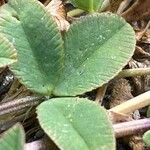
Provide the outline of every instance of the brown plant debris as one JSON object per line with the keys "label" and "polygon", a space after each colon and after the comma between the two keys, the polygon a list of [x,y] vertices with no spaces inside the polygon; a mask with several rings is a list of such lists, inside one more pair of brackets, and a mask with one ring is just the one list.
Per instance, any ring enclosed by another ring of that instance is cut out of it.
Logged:
{"label": "brown plant debris", "polygon": [[50,13],[53,17],[57,24],[61,32],[62,31],[67,31],[69,29],[70,25],[68,21],[66,19],[66,14],[64,6],[61,0],[52,0],[46,7]]}
{"label": "brown plant debris", "polygon": [[6,3],[5,2],[4,0],[0,0],[0,6],[1,6]]}
{"label": "brown plant debris", "polygon": [[[132,78],[131,77],[131,82],[133,89],[133,93],[135,96],[150,90],[150,75],[146,75],[148,76],[140,76]],[[134,68],[149,68],[150,66],[150,62],[148,60],[144,59],[142,60],[140,61],[142,62],[139,62],[135,60],[133,60],[129,62],[129,66],[131,69]]]}
{"label": "brown plant debris", "polygon": [[127,21],[129,22],[136,21],[140,20],[145,19],[149,20],[150,18],[150,0],[136,0],[136,2],[126,11],[122,14],[122,18],[123,16],[126,20]]}
{"label": "brown plant debris", "polygon": [[[113,89],[112,90],[110,101],[110,108],[114,107],[134,97],[133,96],[131,93],[131,87],[128,81],[127,80],[122,78],[123,79],[117,79],[113,81],[112,82],[109,87]],[[130,144],[128,145],[134,150],[143,150],[144,148],[143,142],[141,136],[139,135],[134,135],[127,138],[124,138],[124,141]],[[139,112],[137,111],[135,112],[129,116],[122,114],[118,114],[112,113],[111,116],[115,122],[122,121],[128,121],[134,119],[139,119]]]}
{"label": "brown plant debris", "polygon": [[[144,49],[139,46],[136,46],[136,48],[134,52],[133,59],[137,60],[142,59],[149,59],[150,58],[150,54],[147,52],[143,50]],[[130,61],[130,63],[131,63],[131,62]]]}

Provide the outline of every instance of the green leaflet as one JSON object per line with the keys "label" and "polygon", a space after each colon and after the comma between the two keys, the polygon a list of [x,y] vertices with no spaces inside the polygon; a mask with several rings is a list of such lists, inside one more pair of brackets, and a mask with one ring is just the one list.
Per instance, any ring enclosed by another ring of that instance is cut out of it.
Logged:
{"label": "green leaflet", "polygon": [[54,98],[56,99],[51,99],[45,102],[44,102],[37,107],[37,111],[38,119],[40,123],[41,126],[46,133],[57,145],[61,150],[115,150],[115,140],[112,129],[112,126],[108,118],[107,113],[102,107],[95,103],[83,98],[82,99],[76,98]]}
{"label": "green leaflet", "polygon": [[150,115],[150,106],[148,106],[147,113],[146,117],[147,116],[149,119]]}
{"label": "green leaflet", "polygon": [[146,132],[145,132],[143,136],[143,140],[147,146],[150,146],[150,130]]}
{"label": "green leaflet", "polygon": [[49,95],[53,94],[59,96],[75,96],[94,89],[106,83],[111,79],[116,76],[119,72],[129,60],[133,53],[135,46],[135,37],[134,32],[130,25],[117,15],[106,13],[89,15],[89,16],[81,18],[78,22],[72,24],[68,32],[63,35],[63,40],[55,22],[50,16],[44,7],[36,0],[10,0],[8,4],[1,8],[0,13],[0,33],[4,35],[13,44],[17,51],[18,55],[18,62],[13,65],[12,69],[17,76],[28,88],[38,93],[45,95]]}
{"label": "green leaflet", "polygon": [[81,94],[87,91],[90,91],[101,86],[106,83],[111,79],[116,76],[127,63],[131,57],[134,51],[135,47],[135,35],[132,27],[121,18],[119,16],[107,13],[102,13],[100,14],[96,14],[81,18],[81,20],[71,25],[69,31],[65,34],[64,38],[65,50],[65,70],[60,79],[54,91],[54,95],[60,95],[71,96]]}
{"label": "green leaflet", "polygon": [[17,61],[16,59],[17,55],[16,51],[12,44],[5,38],[0,35],[0,67],[5,67],[3,66],[9,65]]}
{"label": "green leaflet", "polygon": [[75,6],[86,11],[87,11],[91,12],[96,11],[100,8],[104,0],[70,0]]}
{"label": "green leaflet", "polygon": [[59,31],[56,24],[53,20],[50,15],[41,4],[36,0],[10,0],[8,4],[1,8],[0,13],[0,32],[12,42],[17,51],[18,55],[18,63],[12,66],[12,69],[19,78],[21,79],[22,83],[32,90],[45,95],[50,95],[53,88],[59,77],[63,64],[63,47],[62,49],[63,42]]}
{"label": "green leaflet", "polygon": [[24,150],[25,136],[25,134],[23,130],[21,125],[19,124],[17,124],[11,128],[4,133],[0,139],[0,150]]}

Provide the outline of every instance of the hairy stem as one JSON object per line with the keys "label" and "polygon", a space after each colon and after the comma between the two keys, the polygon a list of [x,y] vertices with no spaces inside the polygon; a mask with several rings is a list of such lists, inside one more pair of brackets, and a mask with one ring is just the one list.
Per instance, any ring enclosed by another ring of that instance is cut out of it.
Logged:
{"label": "hairy stem", "polygon": [[93,7],[93,0],[90,0],[89,12],[92,13],[94,12]]}
{"label": "hairy stem", "polygon": [[28,107],[32,107],[37,105],[44,100],[43,99],[42,97],[33,97],[29,96],[24,98],[13,100],[14,101],[5,102],[0,104],[0,116],[10,113],[18,112],[18,111]]}

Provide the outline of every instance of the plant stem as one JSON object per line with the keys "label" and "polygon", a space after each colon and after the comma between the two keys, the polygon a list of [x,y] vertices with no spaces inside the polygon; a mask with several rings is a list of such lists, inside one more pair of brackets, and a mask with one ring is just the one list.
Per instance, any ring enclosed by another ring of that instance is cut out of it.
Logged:
{"label": "plant stem", "polygon": [[130,77],[139,76],[150,75],[150,68],[138,68],[134,69],[125,69],[120,72],[117,77],[122,78],[126,77]]}
{"label": "plant stem", "polygon": [[67,15],[67,16],[72,17],[80,15],[85,11],[80,9],[75,9],[73,10],[68,12]]}
{"label": "plant stem", "polygon": [[94,12],[93,7],[93,0],[90,0],[89,13],[93,13]]}
{"label": "plant stem", "polygon": [[44,100],[43,99],[42,97],[33,97],[29,96],[24,98],[14,100],[12,101],[7,102],[3,103],[0,104],[0,116],[4,115],[9,113],[18,112],[18,111],[28,107],[36,106],[37,105]]}
{"label": "plant stem", "polygon": [[119,138],[132,135],[135,134],[143,133],[147,131],[148,130],[150,130],[150,119],[140,119],[142,120],[137,120],[126,122],[115,124],[113,126],[115,133],[116,138]]}
{"label": "plant stem", "polygon": [[146,92],[131,99],[117,106],[110,109],[109,111],[114,111],[112,112],[119,113],[128,114],[134,112],[134,111],[144,107],[150,105],[150,91],[149,91],[147,92]]}

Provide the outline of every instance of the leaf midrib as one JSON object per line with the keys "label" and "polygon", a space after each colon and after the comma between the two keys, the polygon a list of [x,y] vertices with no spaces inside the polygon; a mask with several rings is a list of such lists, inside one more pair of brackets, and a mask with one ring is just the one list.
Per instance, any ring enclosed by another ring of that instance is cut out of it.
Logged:
{"label": "leaf midrib", "polygon": [[[61,107],[57,106],[57,104],[53,106],[58,112],[60,115],[61,116],[66,120],[66,121],[73,129],[82,140],[87,148],[87,150],[90,150],[88,144],[84,139],[84,138],[80,133],[75,127],[73,124],[73,123],[70,122],[66,117],[63,112],[60,108]],[[59,141],[58,144],[56,138],[55,141],[58,145],[58,146],[62,147],[59,145]],[[46,127],[48,126],[44,127],[44,128],[48,128]],[[43,124],[44,126],[44,121]],[[63,150],[63,147],[62,148]]]}

